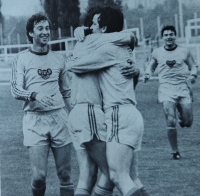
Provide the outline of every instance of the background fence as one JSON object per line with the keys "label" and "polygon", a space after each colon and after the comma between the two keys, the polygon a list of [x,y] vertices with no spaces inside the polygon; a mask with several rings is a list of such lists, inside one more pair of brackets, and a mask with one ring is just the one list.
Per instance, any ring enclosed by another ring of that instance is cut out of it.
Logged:
{"label": "background fence", "polygon": [[[145,64],[146,64],[153,49],[161,45],[162,45],[162,41],[160,39],[158,44],[157,40],[154,41],[150,41],[152,42],[148,45],[142,42],[139,42],[138,45],[133,52],[134,61],[135,61],[137,67],[140,68],[141,72],[145,71],[144,70]],[[0,46],[0,69],[2,64],[1,62],[8,65],[8,68],[11,63],[14,57],[18,52],[23,50],[31,46],[31,44],[20,44],[16,45],[6,45]],[[70,52],[71,54],[76,42],[75,38],[66,38],[68,39],[63,39],[51,41],[49,42],[49,46],[51,50],[56,51],[62,54],[67,56]],[[187,40],[179,39],[178,38],[177,43],[188,48],[191,52],[196,62],[199,66],[200,68],[200,44],[196,43],[198,44],[192,43],[194,44],[187,43]]]}

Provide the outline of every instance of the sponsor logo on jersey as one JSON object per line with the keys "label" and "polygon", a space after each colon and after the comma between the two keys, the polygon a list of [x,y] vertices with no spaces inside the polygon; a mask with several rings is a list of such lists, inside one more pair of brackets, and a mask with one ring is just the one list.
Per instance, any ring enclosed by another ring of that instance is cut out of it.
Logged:
{"label": "sponsor logo on jersey", "polygon": [[171,60],[167,60],[166,63],[171,69],[176,63],[176,61],[175,60],[169,61]]}
{"label": "sponsor logo on jersey", "polygon": [[52,73],[52,71],[49,67],[46,71],[46,69],[41,70],[43,69],[38,69],[38,73],[42,78],[46,80],[47,79],[49,78]]}

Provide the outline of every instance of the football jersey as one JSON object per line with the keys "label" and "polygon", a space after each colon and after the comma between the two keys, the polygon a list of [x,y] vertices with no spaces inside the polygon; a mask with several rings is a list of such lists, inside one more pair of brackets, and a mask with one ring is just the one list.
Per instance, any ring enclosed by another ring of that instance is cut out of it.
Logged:
{"label": "football jersey", "polygon": [[[101,90],[99,84],[99,74],[96,72],[88,72],[86,71],[85,73],[79,72],[74,74],[72,73],[71,95],[71,101],[72,107],[77,104],[84,103],[88,103],[96,105],[98,105],[102,108],[102,95]],[[101,46],[103,46],[107,43],[110,42],[118,45],[122,45],[130,42],[131,40],[131,34],[129,33],[111,33],[107,34],[93,34],[86,36],[85,41],[81,42],[77,42],[76,46],[74,47],[73,54],[74,59],[78,59],[92,52]],[[66,65],[69,70],[73,71],[74,70],[70,69],[71,62],[66,62]],[[90,56],[85,57],[90,59]],[[90,67],[91,67],[89,63],[88,65]],[[92,64],[94,63],[92,60]]]}
{"label": "football jersey", "polygon": [[179,84],[185,82],[188,76],[188,70],[191,71],[191,74],[197,74],[197,69],[195,64],[191,65],[191,64],[187,62],[190,61],[191,55],[188,49],[184,47],[180,46],[178,46],[173,50],[166,50],[163,46],[154,50],[152,54],[152,58],[156,61],[156,65],[148,66],[145,72],[151,74],[152,71],[153,73],[157,67],[158,71],[159,83]]}
{"label": "football jersey", "polygon": [[[70,98],[70,83],[67,70],[65,67],[65,60],[63,56],[55,52],[49,50],[48,52],[44,53],[40,53],[34,52],[29,48],[17,54],[17,55],[13,63],[12,69],[11,90],[12,94],[15,98],[20,100],[24,100],[23,110],[28,111],[48,111],[61,108],[65,106],[63,98]],[[37,101],[30,101],[30,97],[32,92],[41,93],[52,96],[54,100],[53,106],[48,106],[46,107]]]}
{"label": "football jersey", "polygon": [[97,105],[100,107],[102,107],[102,97],[99,85],[98,76],[99,75],[94,73],[90,73],[78,74],[72,73],[71,86],[71,106],[73,107],[77,104],[86,104],[84,103],[90,104]]}
{"label": "football jersey", "polygon": [[[104,109],[117,105],[122,104],[136,104],[135,93],[133,87],[133,79],[126,79],[121,73],[121,68],[126,66],[130,66],[126,59],[130,59],[134,56],[131,50],[128,46],[117,46],[111,43],[106,43],[99,45],[98,39],[96,39],[96,46],[99,46],[94,48],[86,51],[85,49],[85,54],[81,58],[77,58],[71,61],[68,68],[72,71],[76,73],[85,73],[90,72],[92,73],[98,71],[99,75],[99,80],[101,91],[103,95],[103,101]],[[88,41],[90,44],[90,40],[85,39],[83,43],[86,46]],[[97,35],[101,36],[104,34],[99,34]],[[93,45],[95,42],[93,40]]]}

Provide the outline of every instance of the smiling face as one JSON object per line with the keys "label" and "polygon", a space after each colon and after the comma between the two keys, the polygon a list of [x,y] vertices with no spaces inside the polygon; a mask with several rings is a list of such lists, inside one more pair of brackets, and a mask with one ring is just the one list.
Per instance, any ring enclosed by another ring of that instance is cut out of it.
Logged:
{"label": "smiling face", "polygon": [[175,43],[176,37],[175,32],[174,32],[170,30],[165,30],[163,33],[163,38],[165,45],[166,48],[171,48],[175,47],[176,44]]}
{"label": "smiling face", "polygon": [[29,32],[29,34],[33,39],[33,43],[35,46],[39,46],[42,47],[46,45],[47,45],[48,42],[50,38],[50,26],[48,21],[46,20],[44,20],[39,22],[34,25],[33,32]]}

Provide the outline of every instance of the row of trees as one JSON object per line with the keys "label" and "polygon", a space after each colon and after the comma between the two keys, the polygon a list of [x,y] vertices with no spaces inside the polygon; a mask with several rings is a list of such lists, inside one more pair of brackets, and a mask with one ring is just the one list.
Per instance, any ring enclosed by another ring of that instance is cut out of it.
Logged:
{"label": "row of trees", "polygon": [[43,5],[44,9],[52,23],[52,39],[57,39],[57,35],[56,33],[58,29],[59,28],[63,29],[64,33],[65,31],[65,37],[70,36],[70,28],[75,28],[79,25],[80,11],[79,4],[79,0],[40,0],[42,5]]}
{"label": "row of trees", "polygon": [[[80,5],[79,0],[40,0],[40,1],[43,6],[45,11],[49,17],[52,22],[54,32],[55,32],[59,29],[57,28],[61,28],[65,32],[65,36],[71,36],[71,31],[72,33],[73,29],[80,25],[82,20],[84,16],[84,12],[81,16],[80,9]],[[95,6],[106,6],[117,7],[121,9],[122,9],[122,0],[88,0],[88,5],[85,13],[87,13],[87,10]],[[56,33],[54,33],[53,38],[54,39],[58,38],[56,37]]]}
{"label": "row of trees", "polygon": [[[53,26],[52,39],[54,39],[70,37],[73,31],[77,26],[81,25],[82,20],[88,9],[94,6],[110,6],[120,8],[123,12],[126,20],[127,28],[140,27],[140,19],[143,18],[144,28],[144,36],[149,33],[153,39],[157,36],[158,29],[157,24],[157,17],[160,16],[161,25],[171,24],[175,25],[174,15],[179,13],[178,6],[178,0],[166,0],[163,5],[158,4],[154,9],[149,9],[141,5],[140,5],[135,9],[130,9],[127,5],[123,6],[122,0],[88,0],[88,5],[84,13],[80,12],[80,0],[38,0],[43,8],[43,11],[45,11],[52,22]],[[15,18],[13,17],[8,20],[10,21],[5,20],[4,39],[6,40],[8,35],[15,37],[11,39],[11,44],[17,44],[16,39],[16,35],[19,34],[21,38],[21,43],[26,43],[25,28],[27,17]],[[200,15],[200,11],[197,6],[195,7],[191,4],[190,8],[183,5],[183,9],[184,27],[186,24],[186,20],[190,19],[194,17],[194,12],[196,12],[197,16]],[[0,21],[3,25],[3,17],[0,11]],[[61,36],[58,33],[58,28],[62,29],[61,30],[62,34]],[[7,44],[5,40],[3,44]]]}
{"label": "row of trees", "polygon": [[[160,23],[161,27],[167,25],[172,25],[176,26],[175,21],[175,13],[178,17],[179,11],[179,4],[178,0],[167,0],[162,4],[158,4],[154,9],[150,9],[146,8],[141,5],[139,5],[137,9],[129,9],[129,7],[128,6],[124,6],[124,11],[125,17],[127,21],[127,28],[140,27],[140,21],[141,17],[143,20],[144,32],[144,36],[148,34],[150,34],[153,39],[156,39],[157,36],[159,36],[158,32],[157,19],[158,15],[160,19]],[[183,18],[184,26],[188,25],[187,24],[187,20],[194,18],[194,13],[196,13],[198,17],[199,15],[200,17],[200,11],[198,6],[193,5],[191,0],[191,2],[190,6],[185,6],[183,3]],[[178,29],[180,33],[180,25],[178,25]],[[200,7],[200,3],[199,1],[199,5]]]}
{"label": "row of trees", "polygon": [[3,41],[3,36],[4,22],[4,18],[1,12],[1,8],[2,4],[1,0],[0,1],[0,45],[2,45]]}
{"label": "row of trees", "polygon": [[[88,5],[84,13],[80,12],[80,0],[37,0],[43,10],[48,16],[52,23],[52,40],[69,37],[73,35],[73,30],[78,26],[82,24],[82,20],[84,16],[87,12],[87,10],[94,6],[108,6],[117,7],[122,9],[122,0],[88,0]],[[5,21],[4,36],[2,36],[4,40],[4,44],[12,44],[27,43],[25,28],[28,17],[22,16],[18,17],[14,17],[6,18]],[[1,11],[0,13],[0,20],[1,18]],[[3,22],[0,21],[2,25]]]}
{"label": "row of trees", "polygon": [[[59,27],[66,30],[67,28],[67,34],[64,36],[70,36],[70,28],[73,29],[80,25],[82,20],[84,16],[87,12],[87,10],[94,6],[107,6],[116,7],[123,10],[124,15],[126,20],[127,28],[141,27],[141,17],[144,23],[143,27],[144,35],[141,36],[150,35],[154,39],[159,36],[158,32],[159,28],[157,22],[157,18],[159,15],[161,27],[165,25],[172,25],[176,26],[175,21],[175,15],[179,16],[178,15],[179,11],[179,0],[165,0],[164,4],[158,4],[154,9],[150,9],[141,5],[141,4],[135,9],[130,9],[127,5],[123,6],[122,4],[122,0],[88,0],[88,4],[87,8],[83,14],[81,15],[79,7],[79,0],[39,0],[44,2],[43,5],[46,12],[50,18],[54,25],[54,29],[57,29]],[[184,26],[186,26],[186,21],[194,17],[194,12],[200,13],[200,11],[197,6],[193,5],[191,2],[190,7],[183,6],[184,22]]]}

